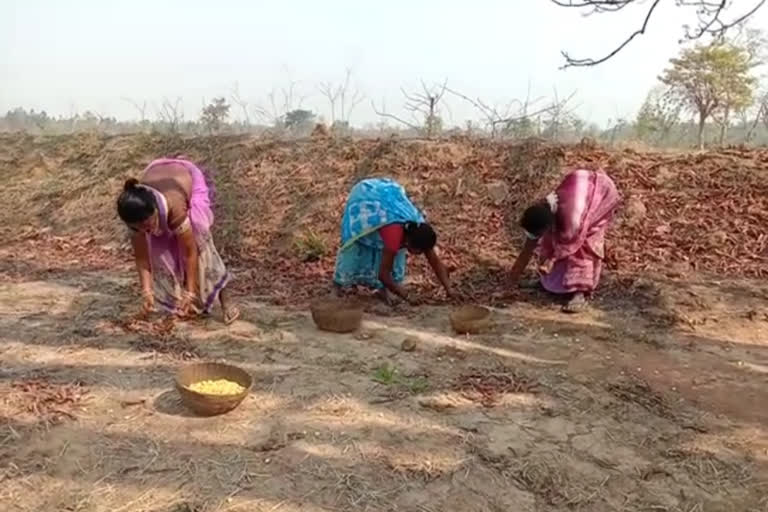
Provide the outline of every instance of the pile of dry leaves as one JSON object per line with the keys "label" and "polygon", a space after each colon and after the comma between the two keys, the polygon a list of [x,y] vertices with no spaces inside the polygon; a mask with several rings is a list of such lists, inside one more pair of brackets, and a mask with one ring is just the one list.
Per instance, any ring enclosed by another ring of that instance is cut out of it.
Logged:
{"label": "pile of dry leaves", "polygon": [[53,383],[44,378],[20,379],[12,383],[9,390],[5,395],[3,407],[5,416],[15,418],[30,416],[35,421],[39,421],[49,424],[58,424],[67,419],[72,420],[76,419],[75,414],[88,395],[88,390],[79,383],[59,384]]}
{"label": "pile of dry leaves", "polygon": [[[44,143],[28,138],[12,143],[15,166],[0,164],[0,175],[31,181],[36,172],[41,176],[27,194],[22,186],[0,190],[0,198],[9,210],[26,208],[24,219],[10,216],[7,231],[0,233],[0,273],[33,259],[45,267],[113,268],[130,262],[130,252],[114,213],[114,199],[125,177],[136,174],[153,157],[181,152],[212,170],[216,183],[216,241],[236,271],[234,285],[240,292],[286,304],[297,304],[327,293],[339,240],[339,223],[349,188],[359,179],[370,176],[392,176],[400,181],[436,228],[441,251],[459,291],[482,302],[507,289],[506,276],[522,241],[516,220],[525,205],[555,188],[567,167],[603,168],[614,178],[624,197],[624,208],[607,240],[607,264],[614,274],[630,276],[652,272],[683,277],[689,270],[733,277],[764,277],[768,272],[768,182],[765,178],[768,150],[736,148],[710,152],[683,154],[606,150],[587,145],[560,146],[534,140],[511,144],[466,138],[435,141],[386,139],[376,140],[317,138],[299,141],[267,141],[245,137],[174,139],[144,135],[115,137],[87,143],[66,136]],[[441,300],[442,295],[423,258],[410,258],[409,271],[410,284],[427,300]],[[33,229],[50,229],[53,233],[37,237],[9,236],[28,222],[31,214],[37,214]],[[33,187],[57,190],[55,207],[41,201]],[[43,155],[47,172],[36,171],[40,159],[28,155]],[[49,171],[57,165],[65,166],[65,174]],[[0,153],[10,143],[8,138],[0,140]],[[67,188],[70,181],[77,182],[78,188]]]}
{"label": "pile of dry leaves", "polygon": [[136,317],[130,317],[116,322],[118,327],[133,335],[129,341],[130,345],[138,351],[169,355],[175,358],[183,360],[191,360],[198,359],[202,354],[200,350],[185,337],[181,336],[176,329],[176,319],[171,316],[164,316],[157,319],[147,319]]}

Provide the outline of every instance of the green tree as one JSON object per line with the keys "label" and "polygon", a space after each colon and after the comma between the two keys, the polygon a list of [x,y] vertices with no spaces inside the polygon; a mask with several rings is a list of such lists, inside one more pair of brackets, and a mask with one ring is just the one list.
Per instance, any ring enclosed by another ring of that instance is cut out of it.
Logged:
{"label": "green tree", "polygon": [[715,116],[719,116],[723,123],[730,123],[730,114],[746,107],[751,103],[757,81],[750,73],[755,64],[747,50],[729,43],[724,44],[700,45],[683,50],[680,56],[670,60],[670,65],[658,79],[669,87],[670,92],[682,108],[696,114],[698,123],[697,142],[699,147],[703,148],[703,133],[707,121]]}
{"label": "green tree", "polygon": [[283,125],[286,130],[297,135],[306,135],[313,129],[316,117],[316,116],[311,110],[295,109],[286,113],[283,119]]}
{"label": "green tree", "polygon": [[211,103],[207,105],[203,108],[200,120],[210,134],[218,133],[228,118],[230,110],[230,106],[224,97],[214,98]]}
{"label": "green tree", "polygon": [[535,135],[535,128],[533,120],[527,116],[522,116],[524,117],[515,118],[505,121],[501,130],[501,135],[505,137],[512,137],[518,139],[523,139]]}
{"label": "green tree", "polygon": [[678,124],[681,110],[681,103],[675,100],[667,89],[658,85],[649,91],[644,102],[639,111],[635,120],[634,127],[636,135],[639,139],[647,142],[660,143],[667,139],[674,126]]}

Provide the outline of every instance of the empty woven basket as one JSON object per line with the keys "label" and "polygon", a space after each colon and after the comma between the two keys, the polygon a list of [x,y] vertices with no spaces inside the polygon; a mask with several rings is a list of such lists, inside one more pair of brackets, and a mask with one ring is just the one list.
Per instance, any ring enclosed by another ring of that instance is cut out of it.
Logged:
{"label": "empty woven basket", "polygon": [[340,333],[348,333],[357,330],[360,326],[362,321],[363,311],[362,306],[345,301],[329,299],[313,303],[310,308],[313,320],[318,328],[325,331]]}
{"label": "empty woven basket", "polygon": [[462,334],[477,334],[488,330],[492,327],[491,310],[482,306],[472,305],[465,305],[453,311],[450,316],[451,325],[455,332]]}
{"label": "empty woven basket", "polygon": [[[204,416],[211,416],[225,413],[237,407],[249,393],[253,383],[252,377],[247,371],[235,366],[218,363],[199,363],[183,367],[176,375],[175,384],[183,403],[195,413]],[[189,389],[190,385],[205,380],[217,380],[224,379],[240,384],[245,390],[235,395],[215,395],[197,392]]]}

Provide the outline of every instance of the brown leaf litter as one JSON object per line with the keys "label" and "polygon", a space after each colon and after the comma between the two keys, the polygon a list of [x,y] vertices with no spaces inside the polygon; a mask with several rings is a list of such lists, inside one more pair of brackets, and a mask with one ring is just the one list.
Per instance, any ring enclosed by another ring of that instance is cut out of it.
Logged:
{"label": "brown leaf litter", "polygon": [[19,415],[31,415],[35,420],[50,424],[58,424],[66,420],[76,420],[76,412],[88,396],[89,392],[81,383],[76,382],[65,384],[54,383],[44,378],[35,378],[33,379],[22,379],[12,383],[5,399],[5,407],[10,409],[10,414],[4,413],[6,417],[15,417]]}

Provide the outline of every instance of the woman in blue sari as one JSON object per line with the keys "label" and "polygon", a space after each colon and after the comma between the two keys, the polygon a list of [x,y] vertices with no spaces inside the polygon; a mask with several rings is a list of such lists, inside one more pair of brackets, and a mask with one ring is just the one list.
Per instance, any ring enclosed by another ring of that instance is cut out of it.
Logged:
{"label": "woman in blue sari", "polygon": [[408,293],[402,285],[406,272],[406,254],[424,254],[449,297],[454,298],[449,281],[447,271],[437,254],[435,249],[437,238],[434,231],[417,207],[411,202],[402,186],[393,180],[385,178],[373,178],[360,181],[351,190],[346,204],[341,227],[341,246],[337,255],[333,284],[340,288],[361,285],[375,290],[386,302],[390,301],[390,292],[411,303]]}

